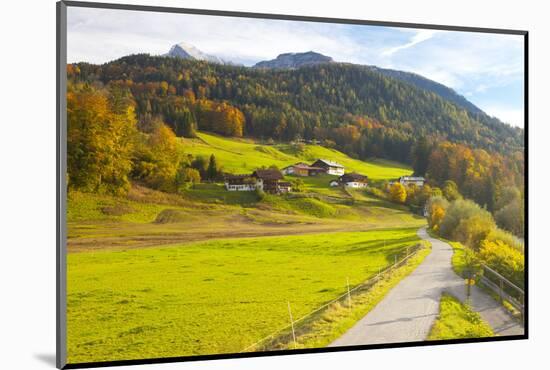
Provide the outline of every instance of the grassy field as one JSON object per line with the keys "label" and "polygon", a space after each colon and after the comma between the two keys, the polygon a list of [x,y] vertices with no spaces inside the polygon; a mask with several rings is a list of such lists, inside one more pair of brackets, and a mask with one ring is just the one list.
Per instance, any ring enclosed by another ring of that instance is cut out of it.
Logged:
{"label": "grassy field", "polygon": [[393,230],[217,240],[135,250],[74,253],[68,255],[68,324],[69,362],[78,362],[217,353],[238,352],[262,337],[288,324],[287,301],[291,304],[295,317],[302,316],[345,291],[347,277],[352,285],[361,282],[393,262],[395,255],[403,255],[405,248],[417,242],[416,227]]}
{"label": "grassy field", "polygon": [[[351,309],[346,301],[332,305],[311,320],[303,325],[298,327],[296,331],[296,347],[301,348],[318,348],[326,346],[343,335],[346,331],[350,329],[379,303],[391,289],[412,272],[424,259],[430,252],[430,246],[428,242],[423,242],[424,248],[421,249],[402,266],[392,272],[366,290],[360,289],[352,296],[352,302]],[[280,349],[290,349],[294,348],[294,343],[291,337],[287,336],[286,341],[282,338],[275,342],[274,347]]]}
{"label": "grassy field", "polygon": [[[333,176],[303,178],[303,192],[277,196],[250,192],[227,192],[221,183],[199,184],[179,194],[168,194],[134,184],[127,196],[119,197],[70,191],[68,195],[68,344],[69,362],[81,362],[239,352],[266,335],[288,325],[288,301],[296,318],[305,314],[345,292],[347,278],[353,286],[365,280],[390,264],[418,241],[416,230],[425,224],[425,220],[403,208],[371,197],[363,191],[348,191],[327,186]],[[276,165],[280,167],[300,161],[327,158],[341,162],[347,169],[364,173],[373,178],[393,178],[412,172],[408,168],[389,162],[362,162],[325,148],[310,145],[297,155],[289,145],[262,146],[246,140],[230,140],[202,133],[198,139],[182,139],[182,152],[207,156],[214,153],[227,171],[248,172],[260,166]],[[336,328],[327,327],[317,332],[324,340],[339,333],[350,323],[349,318]],[[391,288],[378,289],[376,299],[370,298],[370,307]],[[309,335],[302,343],[318,343]]]}
{"label": "grassy field", "polygon": [[266,195],[262,201],[252,192],[226,192],[221,184],[200,184],[181,195],[163,193],[135,185],[126,197],[118,197],[69,191],[68,208],[68,243],[70,252],[111,249],[121,249],[195,241],[216,238],[309,234],[340,231],[361,231],[384,228],[407,227],[419,227],[425,224],[425,220],[403,209],[383,203],[371,203],[368,199],[354,200],[339,189],[328,195],[314,192],[281,196]]}
{"label": "grassy field", "polygon": [[181,139],[181,152],[187,154],[200,155],[208,157],[213,153],[226,172],[241,173],[251,172],[259,167],[275,165],[280,169],[292,164],[303,161],[310,163],[320,158],[332,160],[340,163],[345,166],[347,172],[355,171],[367,175],[371,180],[392,179],[412,174],[411,168],[396,162],[378,159],[369,161],[364,161],[353,159],[341,152],[317,145],[305,145],[303,152],[297,152],[290,144],[263,145],[244,139],[226,138],[201,132],[196,139]]}
{"label": "grassy field", "polygon": [[440,311],[439,316],[431,330],[428,339],[431,340],[456,339],[489,337],[494,336],[492,328],[483,320],[479,314],[473,311],[469,307],[450,295],[444,294],[441,299],[440,304]]}

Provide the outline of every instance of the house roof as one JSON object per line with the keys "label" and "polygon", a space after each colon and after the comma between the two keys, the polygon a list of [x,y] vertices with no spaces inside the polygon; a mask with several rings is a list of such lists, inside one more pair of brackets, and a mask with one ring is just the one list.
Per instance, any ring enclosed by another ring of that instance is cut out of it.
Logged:
{"label": "house roof", "polygon": [[246,174],[228,174],[223,177],[227,180],[228,179],[236,179],[250,177],[250,175]]}
{"label": "house roof", "polygon": [[340,181],[345,182],[357,181],[358,182],[366,182],[368,179],[368,177],[357,173],[351,172],[353,173],[347,173],[343,175],[339,178]]}
{"label": "house roof", "polygon": [[258,177],[258,178],[266,180],[279,180],[283,178],[283,176],[279,170],[275,169],[267,169],[263,170],[257,170],[253,172],[252,176]]}
{"label": "house roof", "polygon": [[224,179],[228,183],[232,185],[246,184],[253,183],[255,180],[250,176],[252,175],[242,174],[238,174],[236,175],[226,175]]}
{"label": "house roof", "polygon": [[324,168],[313,166],[311,166],[305,163],[296,163],[296,164],[286,167],[293,167],[301,169],[310,170],[325,170]]}
{"label": "house roof", "polygon": [[313,165],[320,161],[328,166],[333,167],[344,168],[344,166],[336,162],[324,159],[319,159],[312,164]]}
{"label": "house roof", "polygon": [[285,167],[283,169],[291,168],[292,167],[296,167],[307,166],[307,164],[302,162],[298,162],[300,163],[296,163]]}
{"label": "house roof", "polygon": [[400,177],[400,180],[409,181],[425,181],[425,178],[423,177],[405,176]]}

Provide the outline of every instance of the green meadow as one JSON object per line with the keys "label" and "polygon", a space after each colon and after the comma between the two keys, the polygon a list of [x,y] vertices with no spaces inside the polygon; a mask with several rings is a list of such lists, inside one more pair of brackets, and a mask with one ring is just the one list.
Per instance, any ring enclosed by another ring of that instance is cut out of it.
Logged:
{"label": "green meadow", "polygon": [[235,238],[131,250],[72,253],[68,255],[68,344],[69,362],[81,362],[238,352],[265,336],[289,324],[287,305],[289,301],[295,318],[304,315],[346,291],[346,278],[352,286],[367,279],[393,262],[396,256],[403,256],[407,247],[417,243],[416,227],[398,229],[357,232],[346,232],[273,237]]}
{"label": "green meadow", "polygon": [[474,311],[467,305],[461,302],[450,294],[443,294],[440,301],[440,311],[439,316],[434,324],[428,337],[429,340],[460,339],[490,337],[494,336],[493,330],[488,323],[484,321],[478,313]]}
{"label": "green meadow", "polygon": [[[283,195],[258,194],[254,192],[227,192],[222,183],[199,183],[177,194],[169,194],[133,184],[127,195],[117,196],[70,191],[68,195],[68,359],[70,363],[240,352],[262,338],[288,325],[288,302],[295,318],[305,315],[345,292],[347,279],[352,286],[366,280],[404,254],[407,248],[418,242],[417,229],[425,224],[424,218],[413,214],[406,208],[370,196],[365,191],[330,188],[328,184],[335,176],[303,177],[303,192]],[[377,161],[365,162],[353,159],[337,151],[308,144],[297,154],[293,146],[284,144],[262,145],[243,139],[228,139],[200,132],[198,139],[179,139],[182,153],[209,156],[213,153],[224,170],[239,173],[250,172],[259,167],[275,165],[281,168],[300,161],[312,162],[319,157],[341,162],[348,171],[359,171],[373,179],[389,179],[412,173],[410,168],[391,162]],[[336,334],[324,330],[323,338]]]}
{"label": "green meadow", "polygon": [[375,180],[392,179],[411,174],[413,169],[402,164],[388,160],[376,159],[365,161],[354,159],[339,151],[318,145],[304,145],[303,151],[297,151],[293,145],[286,144],[262,145],[250,140],[244,139],[226,138],[211,134],[200,132],[197,139],[181,139],[182,151],[186,154],[201,155],[207,157],[213,153],[226,172],[241,173],[251,172],[259,167],[275,165],[281,169],[289,165],[299,162],[311,163],[320,158],[335,161],[345,166],[347,172],[355,171],[366,175],[371,179]]}

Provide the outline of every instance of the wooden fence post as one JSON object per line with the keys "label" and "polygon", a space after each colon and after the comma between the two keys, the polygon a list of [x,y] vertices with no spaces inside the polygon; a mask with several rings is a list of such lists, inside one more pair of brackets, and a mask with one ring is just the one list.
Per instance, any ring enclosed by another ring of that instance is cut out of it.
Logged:
{"label": "wooden fence post", "polygon": [[290,303],[288,300],[288,309],[291,325],[293,338],[294,346],[295,350],[297,348],[295,332],[293,321],[292,313],[291,310]]}
{"label": "wooden fence post", "polygon": [[504,296],[504,288],[503,286],[504,282],[501,277],[500,280],[500,302],[503,303],[504,299],[503,294]]}
{"label": "wooden fence post", "polygon": [[347,284],[348,300],[348,305],[351,310],[351,296],[350,292],[349,277],[347,277]]}

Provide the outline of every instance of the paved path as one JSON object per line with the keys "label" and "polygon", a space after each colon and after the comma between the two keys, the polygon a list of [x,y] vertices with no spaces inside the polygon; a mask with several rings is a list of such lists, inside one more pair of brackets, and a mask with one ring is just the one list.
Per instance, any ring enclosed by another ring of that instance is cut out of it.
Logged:
{"label": "paved path", "polygon": [[[452,247],[447,243],[430,237],[424,227],[418,231],[418,236],[432,243],[432,251],[419,266],[388,293],[384,299],[352,328],[329,346],[339,346],[420,341],[426,340],[430,330],[438,314],[441,294],[445,291],[464,301],[466,297],[464,280],[454,273],[451,263],[453,252]],[[491,326],[498,336],[523,334],[523,327],[515,321],[499,303],[478,288],[474,286],[471,293],[472,306]]]}

